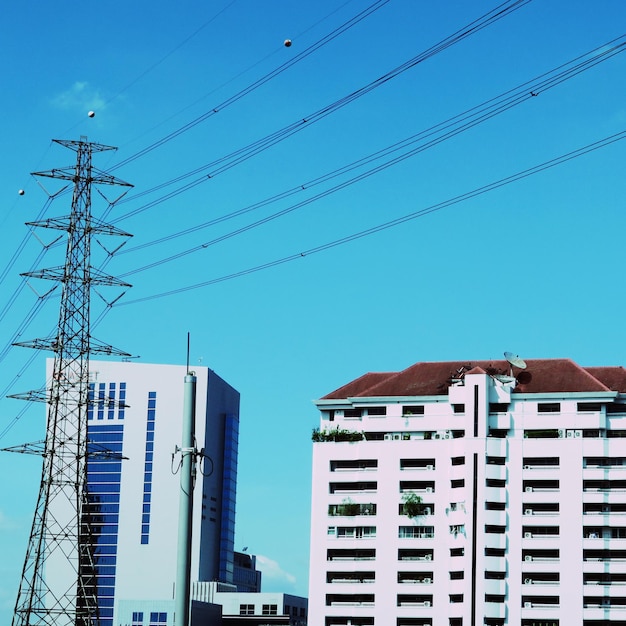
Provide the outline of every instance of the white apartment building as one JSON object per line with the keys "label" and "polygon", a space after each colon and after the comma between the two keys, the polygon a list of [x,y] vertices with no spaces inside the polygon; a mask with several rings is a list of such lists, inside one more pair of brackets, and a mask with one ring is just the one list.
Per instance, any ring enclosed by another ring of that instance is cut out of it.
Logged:
{"label": "white apartment building", "polygon": [[366,374],[317,401],[321,414],[320,430],[314,432],[309,605],[309,623],[318,626],[573,626],[626,625],[626,370],[621,367],[582,367],[567,359],[529,360],[524,370],[503,361],[418,363],[400,372]]}

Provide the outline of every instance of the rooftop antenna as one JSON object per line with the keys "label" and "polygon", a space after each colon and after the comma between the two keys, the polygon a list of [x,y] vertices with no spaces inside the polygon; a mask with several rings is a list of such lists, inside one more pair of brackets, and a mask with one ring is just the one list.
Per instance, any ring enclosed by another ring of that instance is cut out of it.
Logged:
{"label": "rooftop antenna", "polygon": [[189,375],[190,355],[190,332],[188,332],[187,335],[187,350],[186,369],[187,375]]}
{"label": "rooftop antenna", "polygon": [[511,376],[513,376],[513,367],[516,367],[520,369],[526,369],[527,366],[525,361],[517,355],[511,352],[504,352],[504,356],[511,366]]}

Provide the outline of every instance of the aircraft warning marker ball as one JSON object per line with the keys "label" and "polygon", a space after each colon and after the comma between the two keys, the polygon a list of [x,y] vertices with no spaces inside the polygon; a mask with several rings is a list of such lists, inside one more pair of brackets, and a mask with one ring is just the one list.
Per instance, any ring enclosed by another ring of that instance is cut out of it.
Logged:
{"label": "aircraft warning marker ball", "polygon": [[291,47],[292,43],[291,39],[285,39],[284,44],[285,47]]}
{"label": "aircraft warning marker ball", "polygon": [[24,195],[25,193],[26,192],[22,189],[19,189],[18,194],[20,195]]}
{"label": "aircraft warning marker ball", "polygon": [[91,109],[88,113],[88,116],[91,118],[95,117],[95,112],[92,110]]}

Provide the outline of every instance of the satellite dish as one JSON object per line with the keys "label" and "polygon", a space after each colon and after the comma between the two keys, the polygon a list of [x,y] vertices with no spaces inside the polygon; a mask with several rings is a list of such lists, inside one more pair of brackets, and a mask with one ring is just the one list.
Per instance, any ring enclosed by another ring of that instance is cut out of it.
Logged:
{"label": "satellite dish", "polygon": [[524,370],[527,366],[524,360],[519,357],[519,356],[514,354],[510,352],[504,352],[504,356],[511,365]]}

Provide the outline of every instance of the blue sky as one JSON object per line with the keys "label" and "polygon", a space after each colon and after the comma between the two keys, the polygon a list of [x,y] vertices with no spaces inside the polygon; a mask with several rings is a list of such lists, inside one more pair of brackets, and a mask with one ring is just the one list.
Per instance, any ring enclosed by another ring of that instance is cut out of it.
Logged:
{"label": "blue sky", "polygon": [[[312,401],[365,372],[398,370],[420,360],[500,358],[506,349],[529,358],[569,357],[583,365],[623,365],[622,285],[626,142],[620,141],[508,185],[366,237],[312,255],[303,252],[446,201],[626,130],[626,55],[619,54],[534,97],[521,97],[518,105],[363,180],[233,237],[232,233],[366,171],[365,167],[309,189],[309,182],[452,118],[593,50],[597,59],[624,32],[626,5],[618,0],[536,0],[415,66],[313,124],[301,121],[388,73],[495,8],[497,2],[391,0],[339,36],[228,106],[221,105],[311,46],[371,5],[366,2],[318,0],[233,0],[124,3],[114,0],[105,5],[78,3],[10,3],[0,24],[2,105],[0,203],[0,270],[7,268],[47,198],[29,172],[73,164],[74,154],[50,142],[84,136],[120,150],[95,156],[95,166],[112,172],[135,186],[107,217],[135,237],[107,266],[107,272],[125,276],[134,286],[96,327],[93,334],[150,362],[184,363],[187,331],[191,333],[191,362],[209,366],[242,392],[242,406],[236,546],[263,556],[266,589],[307,594],[311,433],[318,420]],[[2,453],[0,461],[0,623],[10,622],[41,469],[36,458]],[[45,354],[24,369],[32,353],[24,349],[4,350],[36,302],[33,290],[22,289],[0,319],[0,384],[7,394],[42,386]],[[43,438],[44,408],[35,405],[15,423],[21,402],[2,398],[0,404],[1,448]],[[221,173],[217,165],[146,196],[143,192],[211,163],[300,121],[302,130]],[[31,235],[1,283],[2,308],[20,286],[19,273],[32,269],[42,245]],[[234,212],[299,186],[297,194],[187,235],[138,249],[131,249]],[[51,298],[19,338],[45,337],[56,322],[58,300]],[[240,272],[293,255],[295,261],[168,297],[146,298]],[[228,235],[224,241],[141,272],[136,269]],[[66,215],[71,197],[62,194],[49,206],[46,216]],[[63,250],[51,248],[36,267],[60,265]],[[187,125],[189,129],[136,159],[137,154]],[[206,180],[166,200],[163,196],[204,175]],[[100,216],[107,205],[95,194],[92,212]],[[103,310],[94,300],[94,319]],[[47,285],[30,283],[41,294]]]}

